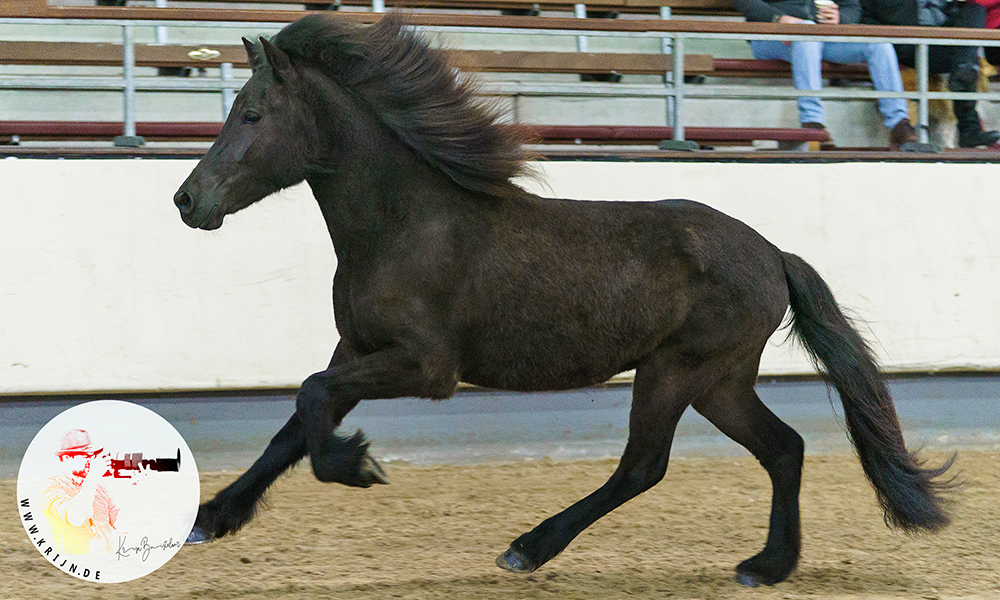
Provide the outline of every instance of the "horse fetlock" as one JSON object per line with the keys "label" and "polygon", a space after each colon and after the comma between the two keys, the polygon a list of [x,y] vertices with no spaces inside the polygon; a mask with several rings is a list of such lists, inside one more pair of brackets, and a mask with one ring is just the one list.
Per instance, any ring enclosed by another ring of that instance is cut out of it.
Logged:
{"label": "horse fetlock", "polygon": [[313,472],[318,480],[331,483],[339,483],[350,486],[366,488],[376,484],[388,484],[389,480],[384,470],[368,451],[369,443],[359,429],[353,436],[346,438],[329,433],[316,440],[310,439],[310,453]]}

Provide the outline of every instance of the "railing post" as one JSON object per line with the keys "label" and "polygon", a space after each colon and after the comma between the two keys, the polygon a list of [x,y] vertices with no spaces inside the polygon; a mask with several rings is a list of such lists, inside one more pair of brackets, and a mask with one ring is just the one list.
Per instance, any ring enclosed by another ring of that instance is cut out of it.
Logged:
{"label": "railing post", "polygon": [[[666,105],[666,122],[670,125],[674,109],[674,97],[668,95]],[[670,37],[666,36],[661,38],[661,53],[669,55],[672,51],[672,41]],[[668,6],[661,6],[659,11],[661,20],[671,20],[671,8]],[[674,80],[673,71],[664,74],[664,82],[667,87],[671,87]]]}
{"label": "railing post", "polygon": [[685,140],[685,135],[683,119],[684,69],[684,49],[683,38],[681,34],[675,33],[673,37],[672,50],[672,62],[674,110],[671,116],[671,124],[673,128],[673,136],[671,140],[660,141],[659,148],[666,150],[694,150],[698,148],[698,144],[694,142]]}
{"label": "railing post", "polygon": [[385,4],[384,0],[372,0],[372,11],[376,13],[385,13]]}
{"label": "railing post", "polygon": [[683,73],[684,68],[683,39],[679,36],[674,40],[672,52],[672,68],[674,95],[673,130],[673,140],[677,141],[684,140],[683,107],[684,78]]}
{"label": "railing post", "polygon": [[[155,26],[155,34],[156,44],[167,44],[167,26]],[[157,8],[167,8],[167,0],[155,0],[154,6]]]}
{"label": "railing post", "polygon": [[123,122],[124,128],[123,135],[116,137],[114,141],[115,146],[132,147],[137,147],[144,144],[144,139],[136,135],[136,121],[134,108],[135,102],[135,53],[133,31],[133,26],[129,24],[123,26]]}
{"label": "railing post", "polygon": [[[672,17],[672,12],[670,6],[661,6],[659,10],[660,18],[663,20],[670,20]],[[671,53],[672,41],[670,38],[665,36],[666,37],[661,38],[661,49],[662,53]]]}
{"label": "railing post", "polygon": [[929,70],[928,47],[927,43],[921,43],[916,46],[916,56],[915,63],[917,79],[918,105],[917,119],[918,121],[917,126],[918,142],[925,144],[929,142],[929,109],[927,93],[929,89]]}
{"label": "railing post", "polygon": [[[574,17],[578,19],[587,19],[586,9],[586,5],[578,3],[579,4],[574,4]],[[577,51],[580,52],[588,52],[588,41],[587,37],[582,35],[576,37]]]}
{"label": "railing post", "polygon": [[[225,85],[222,89],[222,119],[224,123],[227,119],[231,111],[235,98],[235,90]],[[223,84],[234,81],[233,68],[233,64],[227,62],[220,65],[220,78]]]}

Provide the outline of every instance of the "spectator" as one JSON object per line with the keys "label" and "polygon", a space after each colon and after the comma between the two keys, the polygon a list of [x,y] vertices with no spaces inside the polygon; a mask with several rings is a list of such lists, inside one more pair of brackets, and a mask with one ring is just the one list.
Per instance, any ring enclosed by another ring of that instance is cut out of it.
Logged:
{"label": "spectator", "polygon": [[[954,2],[947,0],[861,0],[863,12],[862,22],[881,25],[983,28],[985,23],[985,10],[983,6],[970,2]],[[930,46],[928,54],[930,74],[948,73],[948,89],[953,92],[975,92],[979,75],[978,48],[973,46]],[[965,148],[991,146],[1000,140],[1000,134],[996,131],[984,131],[976,106],[976,102],[969,100],[954,100],[953,104],[959,135],[959,146]],[[915,46],[899,44],[894,47],[900,64],[911,67],[915,67]]]}
{"label": "spectator", "polygon": [[[800,90],[820,90],[822,86],[821,64],[823,60],[836,63],[866,63],[876,90],[884,91],[903,91],[896,54],[889,43],[852,43],[807,41],[797,42],[785,42],[766,40],[755,40],[750,42],[754,58],[783,60],[791,63],[794,87]],[[858,0],[837,0],[817,9],[819,3],[812,0],[734,0],[735,7],[751,22],[850,24],[859,22],[861,10]],[[916,142],[915,130],[909,120],[906,100],[899,98],[883,98],[878,100],[878,107],[890,132],[890,148],[899,150],[903,145]],[[821,101],[815,97],[799,97],[798,102],[800,126],[807,128],[825,129],[825,114]]]}

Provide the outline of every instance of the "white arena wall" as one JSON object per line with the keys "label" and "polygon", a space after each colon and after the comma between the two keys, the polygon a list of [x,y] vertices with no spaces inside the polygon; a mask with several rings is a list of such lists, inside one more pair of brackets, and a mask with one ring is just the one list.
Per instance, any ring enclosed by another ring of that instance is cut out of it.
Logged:
{"label": "white arena wall", "polygon": [[[325,367],[337,341],[329,292],[336,261],[317,206],[305,186],[290,189],[233,216],[216,232],[195,231],[181,224],[171,195],[196,163],[191,160],[61,160],[7,159],[0,166],[0,395],[295,387],[311,373]],[[981,164],[852,163],[786,164],[552,161],[541,164],[546,184],[526,184],[543,195],[596,199],[644,200],[681,197],[699,200],[746,221],[782,249],[801,255],[821,272],[844,305],[849,306],[890,372],[985,371],[1000,369],[1000,322],[996,305],[1000,290],[1000,203],[995,196],[997,166]],[[779,329],[764,355],[762,375],[812,374],[807,357]]]}

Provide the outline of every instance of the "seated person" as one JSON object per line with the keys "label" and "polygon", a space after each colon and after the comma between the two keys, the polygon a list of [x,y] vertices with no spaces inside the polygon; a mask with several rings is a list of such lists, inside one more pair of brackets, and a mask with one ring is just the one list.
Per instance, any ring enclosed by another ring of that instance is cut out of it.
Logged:
{"label": "seated person", "polygon": [[[752,53],[756,59],[780,59],[791,63],[794,87],[800,90],[820,90],[822,86],[821,62],[825,60],[836,63],[866,63],[875,88],[881,91],[903,91],[896,55],[889,43],[852,43],[808,41],[788,42],[765,40],[750,41]],[[758,22],[846,24],[857,23],[862,14],[858,0],[839,0],[818,10],[813,0],[734,0],[735,7],[749,20]],[[897,150],[904,144],[916,142],[915,132],[909,120],[906,100],[899,98],[880,98],[877,103],[885,124],[890,130],[890,147]],[[802,128],[824,128],[825,113],[821,101],[815,97],[800,97],[798,101],[799,119]]]}
{"label": "seated person", "polygon": [[[981,5],[969,2],[950,2],[946,0],[861,0],[863,13],[862,22],[872,24],[908,26],[934,26],[982,28],[985,22],[985,9]],[[955,92],[975,92],[979,74],[978,48],[973,46],[930,46],[928,53],[930,74],[949,73],[948,90]],[[954,100],[953,105],[959,133],[959,147],[969,148],[994,145],[1000,138],[998,131],[984,131],[976,107],[976,102],[969,100]],[[912,68],[915,64],[915,46],[899,44],[895,46],[899,63]]]}

